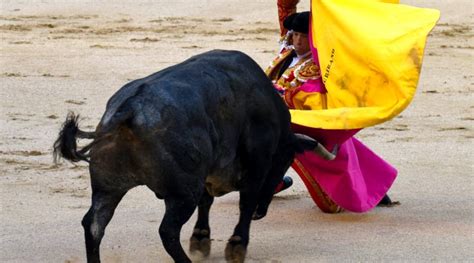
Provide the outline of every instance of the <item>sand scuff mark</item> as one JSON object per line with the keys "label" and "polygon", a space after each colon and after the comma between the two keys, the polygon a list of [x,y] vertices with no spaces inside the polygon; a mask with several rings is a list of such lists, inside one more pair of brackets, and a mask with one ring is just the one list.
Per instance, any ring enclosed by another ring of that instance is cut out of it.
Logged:
{"label": "sand scuff mark", "polygon": [[[72,206],[68,206],[68,208],[73,209],[78,209],[83,210],[89,208],[89,206],[87,205],[74,205]],[[70,261],[66,260],[65,263],[68,262],[81,262],[80,260],[72,261]]]}
{"label": "sand scuff mark", "polygon": [[426,91],[422,91],[422,93],[431,94],[436,94],[440,93],[436,90],[424,90]]}
{"label": "sand scuff mark", "polygon": [[456,49],[474,49],[474,46],[469,46],[453,45],[448,45],[442,44],[444,45],[440,45],[439,47],[445,49],[449,48]]}
{"label": "sand scuff mark", "polygon": [[468,131],[469,129],[469,128],[462,126],[459,126],[455,127],[446,127],[438,129],[438,131],[442,132],[445,131]]}
{"label": "sand scuff mark", "polygon": [[0,30],[5,31],[31,31],[32,29],[32,27],[27,25],[15,24],[2,24],[4,25],[0,25]]}
{"label": "sand scuff mark", "polygon": [[20,141],[30,141],[34,140],[34,138],[20,137],[18,137],[14,136],[10,138],[11,140]]}
{"label": "sand scuff mark", "polygon": [[296,193],[294,194],[279,195],[281,196],[277,195],[273,197],[275,201],[276,200],[296,200],[308,197],[306,193]]}
{"label": "sand scuff mark", "polygon": [[9,44],[17,45],[28,44],[32,44],[32,42],[30,41],[10,41]]}
{"label": "sand scuff mark", "polygon": [[60,118],[56,115],[52,114],[47,116],[46,117],[46,118],[51,119],[56,119]]}
{"label": "sand scuff mark", "polygon": [[39,156],[48,154],[50,153],[47,153],[35,150],[30,150],[32,151],[0,151],[0,155],[11,155],[28,156]]}
{"label": "sand scuff mark", "polygon": [[245,38],[238,37],[240,38],[228,39],[224,39],[220,41],[222,42],[236,42],[245,41]]}
{"label": "sand scuff mark", "polygon": [[2,77],[26,77],[28,76],[17,72],[5,72],[0,75]]}
{"label": "sand scuff mark", "polygon": [[468,25],[461,25],[457,24],[451,25],[447,24],[449,28],[441,31],[440,34],[444,36],[453,37],[461,35],[467,35],[472,31],[472,27]]}
{"label": "sand scuff mark", "polygon": [[35,116],[35,114],[29,113],[30,114],[20,113],[9,113],[6,115],[11,116],[24,116],[31,117]]}
{"label": "sand scuff mark", "polygon": [[133,21],[133,19],[129,18],[121,18],[123,19],[115,20],[114,19],[113,23],[129,23]]}
{"label": "sand scuff mark", "polygon": [[73,197],[81,198],[85,198],[89,196],[89,190],[87,186],[78,187],[76,188],[72,188],[69,186],[64,186],[60,185],[62,186],[51,186],[49,187],[49,191],[51,195],[58,194],[67,194]]}
{"label": "sand scuff mark", "polygon": [[387,126],[375,127],[376,130],[385,130],[402,131],[407,131],[409,130],[408,125],[404,124],[396,124],[392,126]]}
{"label": "sand scuff mark", "polygon": [[430,34],[431,35],[442,37],[448,37],[467,36],[472,36],[472,26],[468,24],[464,24],[444,23],[439,23]]}
{"label": "sand scuff mark", "polygon": [[111,45],[96,44],[88,46],[91,48],[100,49],[111,49],[116,48],[115,46]]}
{"label": "sand scuff mark", "polygon": [[83,180],[87,180],[89,179],[89,175],[87,174],[83,174],[79,175],[71,178],[74,179]]}
{"label": "sand scuff mark", "polygon": [[415,138],[413,137],[399,137],[401,138],[397,138],[390,140],[386,141],[387,143],[402,142],[409,142],[413,140]]}
{"label": "sand scuff mark", "polygon": [[52,29],[58,27],[57,25],[49,23],[39,23],[37,24],[6,24],[0,25],[0,30],[7,31],[31,31],[34,29]]}
{"label": "sand scuff mark", "polygon": [[142,42],[146,43],[157,42],[160,40],[156,38],[144,37],[146,38],[134,38],[130,39],[130,42]]}
{"label": "sand scuff mark", "polygon": [[[15,172],[31,170],[40,171],[44,171],[53,170],[50,168],[52,164],[39,162],[38,161],[30,159],[21,159],[18,157],[14,157],[12,158],[0,158],[0,163],[4,167],[8,167],[12,168]],[[30,158],[34,156],[24,156],[22,157],[26,157]]]}
{"label": "sand scuff mark", "polygon": [[65,103],[77,105],[83,105],[87,103],[85,101],[71,100],[66,100]]}
{"label": "sand scuff mark", "polygon": [[32,117],[32,115],[13,114],[8,114],[6,115],[11,118],[8,118],[13,121],[22,121],[27,122],[31,120],[29,117]]}
{"label": "sand scuff mark", "polygon": [[57,78],[68,78],[71,76],[66,74],[60,75],[56,75],[49,73],[44,73],[40,75],[42,76],[41,77]]}
{"label": "sand scuff mark", "polygon": [[362,134],[357,134],[357,138],[363,138],[376,137],[376,134],[374,133],[360,133]]}
{"label": "sand scuff mark", "polygon": [[215,22],[230,22],[235,21],[231,18],[216,18],[218,19],[213,19],[210,21]]}
{"label": "sand scuff mark", "polygon": [[40,20],[86,20],[95,19],[99,18],[99,15],[93,15],[79,14],[77,15],[66,16],[60,15],[29,15],[7,16],[0,16],[0,20],[9,21],[27,21],[31,20],[35,21]]}
{"label": "sand scuff mark", "polygon": [[196,45],[192,45],[190,46],[184,46],[180,48],[185,49],[199,49],[204,48]]}
{"label": "sand scuff mark", "polygon": [[71,75],[63,74],[61,75],[57,75],[49,73],[44,73],[37,75],[30,75],[17,72],[5,72],[1,74],[0,73],[0,77],[15,77],[19,78],[34,77],[41,77],[60,78],[69,78],[70,76]]}
{"label": "sand scuff mark", "polygon": [[421,117],[425,118],[439,118],[442,116],[439,114],[428,114]]}
{"label": "sand scuff mark", "polygon": [[82,28],[65,28],[65,29],[50,31],[51,34],[77,34],[86,33],[87,31],[86,29]]}

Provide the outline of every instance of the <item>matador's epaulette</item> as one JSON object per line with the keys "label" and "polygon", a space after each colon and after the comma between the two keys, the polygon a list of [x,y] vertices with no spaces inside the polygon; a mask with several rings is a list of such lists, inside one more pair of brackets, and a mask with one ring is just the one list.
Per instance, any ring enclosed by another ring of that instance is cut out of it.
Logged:
{"label": "matador's epaulette", "polygon": [[304,62],[299,66],[295,69],[294,74],[296,79],[301,82],[305,82],[309,80],[313,80],[318,79],[322,76],[321,75],[319,67],[314,61],[312,57]]}

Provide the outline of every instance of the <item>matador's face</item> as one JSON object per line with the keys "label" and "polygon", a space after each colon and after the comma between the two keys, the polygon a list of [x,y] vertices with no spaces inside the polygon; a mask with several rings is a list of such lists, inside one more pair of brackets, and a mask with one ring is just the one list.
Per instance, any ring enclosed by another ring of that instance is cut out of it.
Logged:
{"label": "matador's face", "polygon": [[309,43],[308,34],[306,34],[298,32],[293,32],[292,37],[292,43],[294,47],[295,51],[297,55],[301,55],[306,54],[309,50],[310,52],[310,45]]}

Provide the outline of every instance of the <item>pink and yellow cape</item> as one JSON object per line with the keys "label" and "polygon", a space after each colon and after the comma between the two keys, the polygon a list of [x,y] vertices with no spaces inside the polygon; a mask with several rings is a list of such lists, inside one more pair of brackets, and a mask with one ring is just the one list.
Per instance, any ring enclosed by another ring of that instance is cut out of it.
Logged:
{"label": "pink and yellow cape", "polygon": [[[430,9],[401,5],[396,1],[363,0],[359,1],[341,0],[311,0],[311,36],[314,60],[320,63],[322,83],[312,83],[313,87],[304,87],[308,90],[326,90],[327,102],[327,109],[319,110],[290,110],[294,131],[309,135],[317,139],[330,149],[337,143],[341,147],[335,161],[326,161],[310,152],[298,155],[293,166],[305,183],[318,206],[325,212],[337,212],[342,208],[355,212],[364,212],[374,207],[389,189],[398,173],[395,169],[352,136],[360,129],[382,123],[396,116],[406,108],[414,96],[420,73],[426,39],[429,32],[435,25],[439,17],[439,11]],[[321,187],[330,199],[319,196],[317,187]]]}

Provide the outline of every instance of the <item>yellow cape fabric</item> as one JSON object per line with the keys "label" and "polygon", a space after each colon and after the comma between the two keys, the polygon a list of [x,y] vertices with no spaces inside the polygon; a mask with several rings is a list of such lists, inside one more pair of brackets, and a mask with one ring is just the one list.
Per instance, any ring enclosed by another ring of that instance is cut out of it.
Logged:
{"label": "yellow cape fabric", "polygon": [[373,0],[311,0],[312,19],[311,23],[313,42],[318,51],[321,73],[327,92],[327,110],[291,110],[292,122],[304,126],[327,129],[358,129],[381,123],[394,117],[406,108],[414,96],[420,73],[424,49],[427,35],[435,25],[440,15],[438,10],[419,8],[399,4],[394,0],[377,1]]}

